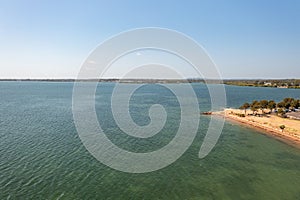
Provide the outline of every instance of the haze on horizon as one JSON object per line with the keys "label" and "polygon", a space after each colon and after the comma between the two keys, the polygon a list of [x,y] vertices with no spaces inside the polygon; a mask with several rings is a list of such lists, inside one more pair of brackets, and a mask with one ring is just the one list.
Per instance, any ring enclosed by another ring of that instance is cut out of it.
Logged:
{"label": "haze on horizon", "polygon": [[231,0],[227,1],[218,0],[213,2],[204,0],[199,1],[175,2],[170,0],[162,1],[129,1],[125,2],[111,1],[53,1],[15,1],[1,1],[0,13],[0,78],[76,78],[81,65],[85,60],[91,51],[103,41],[112,36],[126,30],[143,27],[159,27],[172,29],[183,33],[191,37],[204,47],[218,67],[223,79],[238,78],[254,79],[263,78],[271,79],[300,78],[300,1],[294,0],[282,1],[260,0],[248,1]]}

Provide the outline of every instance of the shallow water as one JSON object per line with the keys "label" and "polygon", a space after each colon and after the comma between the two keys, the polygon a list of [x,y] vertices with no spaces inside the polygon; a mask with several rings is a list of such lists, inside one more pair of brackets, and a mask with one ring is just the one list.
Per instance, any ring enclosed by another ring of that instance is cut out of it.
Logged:
{"label": "shallow water", "polygon": [[[251,129],[227,122],[216,146],[206,158],[201,160],[197,156],[208,126],[209,117],[201,117],[198,134],[190,148],[174,163],[158,171],[144,174],[132,174],[116,171],[100,163],[83,146],[76,131],[71,110],[73,83],[37,82],[0,82],[0,199],[299,199],[300,193],[300,150]],[[176,99],[169,91],[158,85],[149,85],[137,91],[131,102],[131,115],[138,125],[144,125],[149,124],[148,109],[154,103],[162,103],[168,112],[168,120],[161,133],[147,140],[139,140],[125,135],[116,126],[108,106],[111,93],[114,84],[109,83],[100,84],[96,96],[96,106],[99,120],[108,137],[116,144],[127,150],[139,152],[147,152],[164,146],[174,137],[178,124],[180,111]],[[285,97],[293,97],[300,98],[300,90],[268,88],[258,88],[226,86],[228,107],[237,107],[246,101],[251,101],[255,99],[273,99],[278,101]],[[192,84],[198,96],[200,110],[205,111],[210,109],[210,100],[205,84]]]}

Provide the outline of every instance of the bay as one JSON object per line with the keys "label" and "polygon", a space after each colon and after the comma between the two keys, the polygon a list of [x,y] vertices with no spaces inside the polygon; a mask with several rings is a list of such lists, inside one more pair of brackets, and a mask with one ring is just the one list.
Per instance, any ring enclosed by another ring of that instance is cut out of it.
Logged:
{"label": "bay", "polygon": [[[72,95],[73,83],[69,82],[0,82],[0,199],[297,199],[300,195],[300,150],[252,129],[228,122],[226,122],[221,136],[212,152],[204,159],[198,159],[198,153],[207,130],[209,121],[209,117],[201,117],[198,133],[189,149],[175,162],[167,167],[157,171],[143,174],[133,174],[117,171],[106,166],[95,159],[85,148],[81,142],[75,127],[72,114]],[[96,95],[96,108],[99,121],[110,140],[126,150],[137,152],[148,152],[162,147],[170,142],[178,129],[180,109],[175,96],[162,85],[150,84],[141,87],[132,97],[130,110],[134,121],[140,126],[149,124],[148,108],[155,103],[159,103],[164,106],[168,114],[167,122],[161,132],[147,140],[135,139],[123,133],[117,126],[113,118],[110,108],[110,97],[115,83],[100,83]],[[264,88],[225,86],[226,90],[228,107],[238,107],[246,101],[269,99],[279,101],[286,97],[300,98],[300,90],[290,89]],[[210,99],[206,86],[200,83],[192,83],[193,87],[197,95],[201,111],[208,111],[210,107]]]}

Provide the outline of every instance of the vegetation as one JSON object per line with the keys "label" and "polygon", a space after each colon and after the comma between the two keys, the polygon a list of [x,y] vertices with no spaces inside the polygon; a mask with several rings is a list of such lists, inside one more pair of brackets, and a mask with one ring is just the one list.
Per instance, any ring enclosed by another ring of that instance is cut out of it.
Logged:
{"label": "vegetation", "polygon": [[259,101],[255,100],[250,104],[247,102],[243,104],[240,108],[241,109],[245,110],[245,116],[246,114],[246,110],[250,108],[253,113],[253,115],[256,115],[259,109],[261,110],[263,114],[266,114],[266,109],[268,109],[268,113],[272,113],[274,111],[279,115],[283,117],[284,117],[286,112],[292,111],[296,111],[296,109],[299,109],[300,105],[300,99],[289,98],[285,98],[280,102],[277,103],[273,100],[261,100]]}
{"label": "vegetation", "polygon": [[280,128],[282,131],[282,133],[285,128],[285,125],[281,125]]}
{"label": "vegetation", "polygon": [[267,105],[268,109],[270,109],[271,113],[274,109],[276,109],[277,104],[276,103],[274,100],[270,100],[268,103],[268,107]]}
{"label": "vegetation", "polygon": [[291,88],[300,89],[300,79],[287,79],[285,80],[224,80],[224,83],[228,85],[246,86],[259,87],[268,87],[287,88]]}
{"label": "vegetation", "polygon": [[246,103],[243,104],[240,108],[240,109],[244,109],[245,110],[245,114],[246,114],[246,110],[250,108],[250,104],[246,102]]}
{"label": "vegetation", "polygon": [[112,82],[135,83],[188,83],[196,83],[198,82],[203,83],[222,84],[242,86],[264,87],[293,88],[300,89],[300,79],[284,79],[272,80],[268,79],[264,80],[260,79],[261,80],[235,80],[208,79],[195,78],[181,79],[126,79],[110,78],[104,79],[0,79],[0,81],[36,81],[59,82],[73,82],[77,81],[84,82]]}
{"label": "vegetation", "polygon": [[259,102],[255,100],[251,103],[250,107],[253,112],[253,114],[256,114],[258,110],[260,107],[260,102]]}

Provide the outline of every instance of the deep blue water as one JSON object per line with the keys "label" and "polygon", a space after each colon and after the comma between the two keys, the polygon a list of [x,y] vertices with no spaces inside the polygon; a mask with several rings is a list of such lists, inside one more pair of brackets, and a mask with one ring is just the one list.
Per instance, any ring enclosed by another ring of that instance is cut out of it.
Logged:
{"label": "deep blue water", "polygon": [[[251,129],[227,122],[223,130],[221,137],[213,151],[203,160],[198,159],[198,152],[209,124],[209,118],[202,117],[197,135],[192,145],[181,158],[169,166],[160,170],[144,174],[133,174],[116,171],[102,164],[93,157],[89,153],[82,144],[74,125],[72,113],[72,95],[73,83],[37,82],[0,82],[0,199],[299,199],[300,193],[300,150]],[[127,150],[139,152],[151,151],[165,145],[173,138],[178,126],[180,109],[175,97],[169,91],[158,85],[153,84],[140,89],[134,96],[131,102],[131,111],[133,120],[140,125],[145,125],[150,122],[147,111],[152,103],[159,103],[165,106],[168,115],[168,119],[162,133],[146,140],[136,140],[127,136],[116,126],[109,108],[109,100],[114,84],[109,83],[99,85],[96,97],[96,109],[100,122],[110,139],[116,144]],[[272,99],[278,101],[286,97],[300,98],[300,90],[286,89],[226,86],[228,107],[238,107],[246,101],[250,102],[254,99]],[[199,106],[202,111],[210,110],[210,101],[207,89],[204,84],[193,84],[194,89],[198,96]]]}

